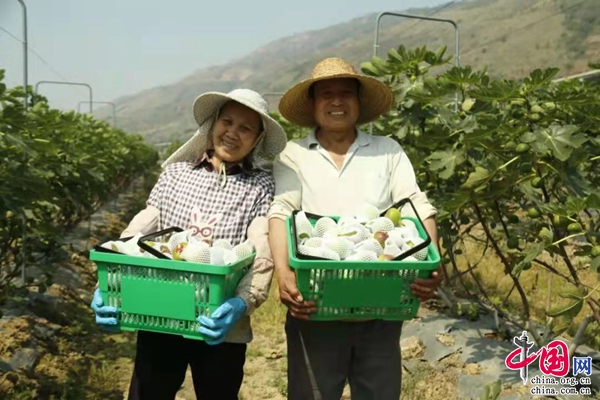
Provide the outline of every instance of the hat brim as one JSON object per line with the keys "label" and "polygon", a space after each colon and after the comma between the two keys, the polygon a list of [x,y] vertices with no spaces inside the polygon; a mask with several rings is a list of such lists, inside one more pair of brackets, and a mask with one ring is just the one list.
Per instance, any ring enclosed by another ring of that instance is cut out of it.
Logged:
{"label": "hat brim", "polygon": [[309,95],[309,89],[312,84],[319,81],[341,78],[354,78],[361,82],[360,113],[357,122],[358,125],[368,123],[376,119],[390,109],[394,103],[394,96],[392,90],[385,84],[374,78],[362,75],[342,73],[343,74],[334,74],[322,77],[307,79],[300,82],[287,91],[282,97],[279,103],[279,111],[287,120],[298,125],[308,127],[316,127],[317,123],[314,117],[314,113]]}
{"label": "hat brim", "polygon": [[262,156],[269,157],[273,157],[282,152],[286,145],[287,140],[287,136],[285,132],[278,122],[269,115],[256,108],[256,106],[242,98],[236,98],[220,92],[207,92],[197,97],[193,105],[193,116],[200,127],[219,110],[223,105],[229,101],[235,101],[255,111],[261,116],[263,123],[265,135],[260,144],[261,148],[260,152]]}

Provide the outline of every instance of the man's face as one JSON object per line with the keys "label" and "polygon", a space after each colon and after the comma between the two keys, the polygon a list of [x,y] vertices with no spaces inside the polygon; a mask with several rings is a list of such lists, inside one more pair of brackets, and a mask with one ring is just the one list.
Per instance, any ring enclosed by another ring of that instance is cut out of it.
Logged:
{"label": "man's face", "polygon": [[349,78],[339,78],[315,82],[314,87],[313,112],[318,126],[327,131],[341,131],[354,129],[360,113],[360,106],[358,94],[358,84],[356,80]]}
{"label": "man's face", "polygon": [[261,119],[259,114],[253,110],[237,102],[231,101],[222,108],[213,130],[213,141],[217,157],[224,161],[232,163],[241,161],[250,153],[259,134],[261,123]]}

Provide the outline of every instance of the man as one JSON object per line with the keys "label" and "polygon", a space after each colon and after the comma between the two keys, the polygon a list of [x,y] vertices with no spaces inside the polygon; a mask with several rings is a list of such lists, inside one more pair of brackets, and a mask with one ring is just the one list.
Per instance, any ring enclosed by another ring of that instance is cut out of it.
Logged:
{"label": "man", "polygon": [[[384,84],[375,79],[358,74],[350,62],[337,58],[328,58],[315,65],[310,78],[293,87],[282,97],[279,107],[281,114],[292,123],[313,128],[308,137],[288,142],[285,150],[278,156],[274,165],[276,193],[269,211],[269,238],[279,289],[280,299],[288,308],[286,327],[288,350],[288,398],[294,400],[306,399],[339,400],[347,379],[350,385],[353,400],[396,400],[400,397],[401,379],[401,361],[399,344],[402,322],[377,320],[359,321],[309,321],[309,315],[316,311],[315,304],[303,299],[297,288],[295,272],[288,265],[285,220],[296,208],[319,215],[354,215],[366,203],[374,205],[382,212],[407,196],[411,199],[433,242],[437,244],[436,211],[419,188],[411,162],[399,144],[390,138],[368,135],[356,127],[374,120],[394,105],[393,92]],[[441,281],[440,271],[435,271],[430,279],[418,279],[412,286],[412,291],[422,302],[431,297]],[[402,209],[403,215],[414,215],[409,205]]]}

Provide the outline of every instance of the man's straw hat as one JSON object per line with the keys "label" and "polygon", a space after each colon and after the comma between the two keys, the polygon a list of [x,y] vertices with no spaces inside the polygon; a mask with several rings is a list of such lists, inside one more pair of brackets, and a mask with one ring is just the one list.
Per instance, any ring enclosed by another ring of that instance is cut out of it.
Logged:
{"label": "man's straw hat", "polygon": [[360,113],[357,125],[371,122],[390,109],[394,102],[394,96],[392,90],[385,84],[374,78],[359,74],[351,63],[341,58],[328,58],[321,61],[313,68],[310,78],[300,82],[287,91],[281,99],[279,105],[279,112],[289,121],[302,126],[313,127],[317,125],[314,116],[309,95],[309,88],[313,83],[323,80],[337,78],[354,78],[361,82],[360,103]]}

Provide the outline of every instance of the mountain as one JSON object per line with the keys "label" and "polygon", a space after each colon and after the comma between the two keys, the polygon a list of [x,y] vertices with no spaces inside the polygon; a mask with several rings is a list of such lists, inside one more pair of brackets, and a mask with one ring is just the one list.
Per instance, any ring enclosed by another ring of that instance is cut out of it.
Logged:
{"label": "mountain", "polygon": [[[282,93],[294,83],[308,76],[314,64],[323,58],[333,56],[346,58],[358,66],[372,57],[377,13],[373,13],[356,19],[319,30],[305,32],[276,40],[228,64],[209,67],[198,71],[172,84],[153,88],[115,100],[118,126],[128,132],[141,134],[151,143],[156,143],[187,139],[196,128],[191,113],[191,106],[195,97],[203,92],[215,90],[225,92],[237,87],[251,88],[261,93]],[[460,63],[478,68],[486,67],[492,77],[521,78],[536,68],[559,67],[561,77],[589,70],[588,63],[600,61],[600,0],[464,0],[451,2],[438,7],[406,10],[401,12],[456,20],[460,29]],[[450,24],[386,16],[381,19],[378,56],[385,57],[388,50],[402,44],[407,47],[426,46],[432,50],[444,44],[448,47],[447,54],[454,54],[455,42],[454,28]],[[110,120],[109,109],[96,110],[97,117]],[[277,106],[278,96],[271,95],[266,98],[274,111]]]}

